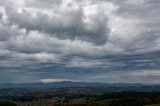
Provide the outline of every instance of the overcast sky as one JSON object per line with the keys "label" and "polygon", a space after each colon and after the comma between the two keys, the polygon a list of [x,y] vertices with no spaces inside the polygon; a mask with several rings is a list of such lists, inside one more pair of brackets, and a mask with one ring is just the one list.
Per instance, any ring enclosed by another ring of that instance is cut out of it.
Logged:
{"label": "overcast sky", "polygon": [[21,83],[25,82],[29,83],[38,82],[73,81],[96,82],[116,83],[120,82],[131,83],[160,83],[160,0],[0,0],[0,83],[4,83],[8,82],[15,83]]}

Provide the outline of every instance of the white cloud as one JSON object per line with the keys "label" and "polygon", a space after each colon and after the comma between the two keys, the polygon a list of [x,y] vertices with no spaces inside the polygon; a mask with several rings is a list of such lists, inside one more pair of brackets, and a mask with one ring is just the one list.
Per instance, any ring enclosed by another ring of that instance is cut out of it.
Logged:
{"label": "white cloud", "polygon": [[44,83],[48,83],[59,82],[66,81],[70,81],[66,79],[41,79],[41,82]]}
{"label": "white cloud", "polygon": [[[0,0],[0,58],[4,59],[2,63],[8,62],[8,66],[12,64],[7,61],[15,61],[19,60],[19,64],[24,61],[30,61],[32,64],[32,60],[43,62],[63,63],[62,67],[69,68],[87,68],[92,67],[105,68],[110,67],[114,68],[121,67],[126,68],[125,65],[132,64],[132,62],[128,63],[119,57],[122,55],[126,55],[123,57],[129,60],[127,55],[133,56],[137,54],[146,54],[155,53],[160,50],[160,24],[159,20],[160,16],[159,5],[159,1],[157,0],[153,1],[149,0],[125,0],[127,1],[119,0],[80,0],[46,0],[48,1],[40,0],[15,0],[17,1],[9,0]],[[154,65],[150,65],[150,68],[158,68],[157,64],[160,62],[156,60]],[[146,62],[142,62],[139,66],[139,68],[141,64],[143,66],[147,64]],[[139,65],[134,61],[136,69]],[[4,69],[3,64],[0,67],[0,68]],[[118,62],[111,61],[115,59]],[[69,61],[64,59],[69,58]],[[157,59],[158,57],[156,53]]]}
{"label": "white cloud", "polygon": [[[152,37],[156,37],[152,35],[144,35],[146,30],[150,29],[150,27],[143,23],[150,23],[154,21],[148,21],[148,17],[139,18],[135,15],[136,11],[132,7],[138,7],[142,5],[141,11],[145,9],[145,3],[141,2],[134,2],[139,5],[132,5],[130,10],[131,12],[127,14],[128,10],[121,10],[122,6],[126,6],[130,5],[132,1],[127,1],[123,3],[119,4],[112,3],[111,1],[84,1],[55,1],[53,4],[58,6],[55,6],[41,9],[41,7],[37,7],[32,3],[36,3],[38,5],[42,5],[42,3],[46,3],[44,6],[50,5],[52,1],[44,2],[40,0],[30,1],[24,1],[22,0],[14,2],[9,0],[0,4],[7,9],[6,15],[8,18],[7,23],[0,23],[2,24],[0,29],[2,34],[1,35],[2,40],[12,38],[9,41],[11,48],[14,48],[19,51],[22,49],[29,48],[25,51],[32,52],[36,51],[39,52],[54,52],[48,46],[54,46],[60,45],[59,51],[63,52],[61,47],[65,47],[63,49],[71,49],[74,51],[75,48],[80,49],[80,54],[82,50],[84,54],[97,54],[102,55],[102,53],[125,52],[130,52],[130,50],[137,52],[140,49],[145,52],[154,46],[156,46],[156,50],[159,48],[158,44],[154,45],[156,41],[152,40],[150,44],[146,44]],[[12,7],[8,8],[8,3],[13,3]],[[81,46],[75,45],[75,43],[78,44],[78,41]],[[37,50],[37,49],[45,48],[42,50]],[[122,14],[117,13],[122,11]],[[159,40],[159,35],[156,36]],[[158,10],[153,9],[154,12]],[[35,46],[31,46],[32,43]],[[83,48],[84,45],[87,48]],[[94,53],[91,51],[97,51]],[[150,48],[147,46],[150,45]],[[46,40],[48,41],[46,44]],[[25,31],[26,29],[27,33]],[[42,48],[39,47],[42,46]]]}

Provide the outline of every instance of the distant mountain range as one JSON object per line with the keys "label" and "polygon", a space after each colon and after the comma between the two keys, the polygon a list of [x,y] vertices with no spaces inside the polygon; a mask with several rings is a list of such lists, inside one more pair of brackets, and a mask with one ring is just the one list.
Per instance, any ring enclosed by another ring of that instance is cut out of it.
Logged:
{"label": "distant mountain range", "polygon": [[104,83],[96,83],[80,82],[64,81],[63,82],[59,82],[47,83],[24,83],[18,84],[8,83],[0,84],[0,88],[53,88],[68,87],[100,87],[109,88],[113,87],[118,88],[127,88],[142,87],[160,87],[160,85],[148,85],[136,83],[132,84],[128,83],[110,83],[112,84]]}
{"label": "distant mountain range", "polygon": [[106,86],[106,84],[104,83],[93,83],[79,82],[65,81],[61,82],[57,82],[49,83],[24,83],[18,84],[8,83],[0,84],[0,88],[45,88],[60,87],[91,87],[102,86]]}

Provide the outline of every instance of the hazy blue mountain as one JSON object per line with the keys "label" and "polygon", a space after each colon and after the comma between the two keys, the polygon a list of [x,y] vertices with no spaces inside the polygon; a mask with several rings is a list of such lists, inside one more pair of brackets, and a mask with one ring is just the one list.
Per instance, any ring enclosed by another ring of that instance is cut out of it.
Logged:
{"label": "hazy blue mountain", "polygon": [[46,83],[26,83],[16,84],[8,83],[0,84],[0,88],[43,88],[58,87],[91,87],[102,86],[106,86],[106,84],[104,83],[90,83],[82,82],[78,82],[64,81],[65,82],[60,82]]}
{"label": "hazy blue mountain", "polygon": [[[70,91],[70,87],[72,92],[74,90],[71,88],[76,88],[78,89],[74,92],[79,92],[79,88],[80,90],[82,87],[82,91],[85,92],[87,92],[83,89],[93,89],[94,92],[94,89],[97,93],[97,91],[100,92],[113,92],[130,91],[147,92],[158,91],[159,93],[160,89],[160,85],[148,85],[136,83],[132,84],[128,83],[114,83],[110,84],[106,83],[91,83],[83,82],[78,82],[65,81],[63,82],[44,83],[28,83],[14,84],[10,83],[0,84],[0,91],[6,91],[6,89],[8,89],[12,91],[13,91],[13,89],[43,89],[54,88],[56,89],[57,87],[60,92],[64,91],[65,92],[64,88],[65,89],[69,89]],[[57,91],[54,91],[54,93],[56,92],[57,94]]]}
{"label": "hazy blue mountain", "polygon": [[[123,88],[124,86],[124,88],[129,87],[133,87],[131,88],[135,87],[150,86],[148,85],[147,85],[136,83],[132,84],[126,83],[114,83],[110,84],[106,83],[96,83],[80,82],[64,81],[63,82],[59,82],[47,83],[26,83],[16,84],[8,83],[0,84],[0,88],[45,88],[60,87],[119,87]],[[160,85],[149,85],[151,86],[158,86]]]}

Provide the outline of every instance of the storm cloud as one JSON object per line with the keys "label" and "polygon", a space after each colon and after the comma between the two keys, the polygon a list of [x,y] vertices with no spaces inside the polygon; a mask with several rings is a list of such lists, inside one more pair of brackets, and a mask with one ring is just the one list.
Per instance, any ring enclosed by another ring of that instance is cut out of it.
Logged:
{"label": "storm cloud", "polygon": [[159,0],[84,0],[18,0],[14,1],[12,0],[0,0],[0,83],[9,82],[19,83],[22,82],[57,81],[69,80],[73,81],[100,82],[126,82],[126,78],[128,82],[151,83],[160,83],[158,78],[160,70],[160,20],[160,4]]}

